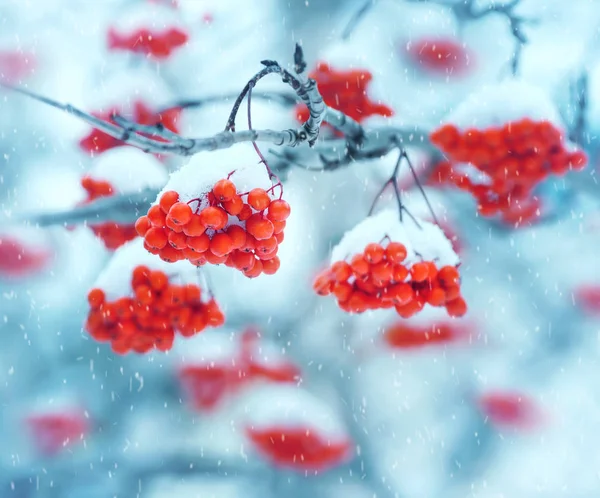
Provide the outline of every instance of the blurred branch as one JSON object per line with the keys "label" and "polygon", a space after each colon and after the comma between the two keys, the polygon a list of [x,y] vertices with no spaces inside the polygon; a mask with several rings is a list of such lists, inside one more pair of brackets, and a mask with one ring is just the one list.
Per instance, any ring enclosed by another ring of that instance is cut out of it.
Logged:
{"label": "blurred branch", "polygon": [[575,111],[573,122],[569,135],[569,140],[582,147],[585,147],[584,142],[588,141],[585,136],[586,126],[586,116],[588,108],[588,99],[589,85],[587,72],[583,71],[579,77],[571,85],[571,103]]}
{"label": "blurred branch", "polygon": [[109,222],[132,225],[140,215],[146,212],[159,194],[159,189],[145,189],[139,192],[131,194],[116,194],[109,197],[101,197],[87,204],[77,206],[65,211],[53,212],[44,212],[22,215],[23,220],[42,227],[61,225],[62,226],[85,224],[91,225]]}

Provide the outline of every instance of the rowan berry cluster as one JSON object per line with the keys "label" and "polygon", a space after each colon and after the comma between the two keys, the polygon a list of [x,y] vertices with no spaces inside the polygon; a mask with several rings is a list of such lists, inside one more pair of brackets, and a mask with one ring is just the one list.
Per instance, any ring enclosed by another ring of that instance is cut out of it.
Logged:
{"label": "rowan berry cluster", "polygon": [[[320,62],[317,67],[309,76],[317,81],[320,93],[326,105],[332,108],[343,112],[348,116],[359,122],[363,121],[367,118],[374,115],[389,117],[394,114],[392,109],[386,105],[373,102],[367,94],[368,87],[373,78],[372,74],[367,70],[352,70],[342,71],[333,69],[330,65],[324,62]],[[304,105],[299,105],[296,110],[297,118],[301,121],[306,121],[310,114],[308,108]]]}
{"label": "rowan berry cluster", "polygon": [[[166,129],[175,133],[180,132],[177,125],[182,110],[179,106],[163,110],[159,113],[154,111],[147,106],[144,102],[138,100],[133,103],[132,120],[138,124],[150,126],[161,125]],[[108,150],[126,145],[124,142],[97,129],[93,129],[87,136],[80,140],[79,145],[82,150],[96,154],[100,154]],[[113,107],[106,112],[92,113],[92,115],[100,119],[114,123],[113,116],[123,111],[117,107]],[[153,139],[159,141],[165,141],[160,137],[152,136]]]}
{"label": "rowan berry cluster", "polygon": [[300,378],[301,372],[297,366],[281,355],[278,349],[274,351],[267,362],[261,354],[264,348],[268,349],[269,343],[260,340],[260,336],[252,330],[247,330],[239,338],[238,347],[230,355],[215,359],[207,356],[203,350],[202,361],[187,365],[180,370],[179,375],[183,388],[195,409],[202,411],[212,410],[227,396],[236,392],[255,381],[261,381],[271,383],[294,383]]}
{"label": "rowan berry cluster", "polygon": [[102,341],[110,341],[113,350],[120,355],[129,352],[145,353],[155,348],[165,352],[172,348],[176,331],[185,337],[190,337],[209,327],[220,327],[224,322],[224,316],[214,299],[202,300],[204,296],[200,287],[194,284],[178,285],[171,283],[168,275],[159,270],[151,270],[148,266],[140,265],[133,269],[131,281],[131,296],[125,296],[112,301],[108,300],[104,291],[100,288],[93,288],[87,296],[91,309],[85,325],[86,329],[95,340]]}
{"label": "rowan berry cluster", "polygon": [[[473,128],[462,131],[449,123],[431,133],[431,141],[449,157],[450,163],[442,163],[434,173],[435,180],[440,183],[450,183],[471,193],[477,199],[479,214],[488,217],[499,215],[506,223],[517,223],[530,220],[539,215],[539,202],[532,194],[537,185],[551,175],[562,175],[569,171],[583,169],[587,163],[587,156],[582,150],[571,151],[566,148],[562,134],[549,120],[536,121],[524,118],[499,127],[492,127],[482,130]],[[457,170],[456,164],[469,163],[487,178],[485,182],[477,183],[466,174]]]}
{"label": "rowan berry cluster", "polygon": [[437,307],[445,307],[449,315],[455,317],[463,316],[468,309],[461,295],[459,272],[452,266],[444,266],[439,269],[433,261],[423,261],[407,264],[407,249],[403,243],[389,241],[385,246],[381,243],[371,243],[366,246],[363,252],[355,254],[349,261],[343,260],[337,261],[318,275],[313,284],[314,291],[323,296],[333,294],[342,310],[352,313],[362,313],[368,310],[387,309],[394,308],[401,317],[408,318],[420,312],[426,304]]}
{"label": "rowan berry cluster", "polygon": [[[111,222],[107,222],[96,225],[91,225],[90,227],[94,234],[102,240],[107,249],[115,250],[125,243],[137,237],[137,233],[135,229],[134,225],[124,225]],[[115,194],[115,188],[108,181],[95,179],[90,176],[84,176],[81,181],[81,185],[87,191],[87,198],[84,203],[88,203],[102,197],[109,197]]]}
{"label": "rowan berry cluster", "polygon": [[171,28],[162,32],[153,32],[146,28],[143,28],[127,34],[122,34],[111,28],[108,33],[108,46],[110,50],[120,50],[138,53],[157,59],[163,59],[167,58],[178,48],[184,45],[189,39],[188,34],[177,28]]}
{"label": "rowan berry cluster", "polygon": [[461,75],[466,73],[471,63],[471,54],[467,51],[465,47],[452,38],[433,38],[431,39],[421,39],[407,44],[406,49],[408,57],[417,65],[424,70],[431,73],[438,73],[446,75]]}
{"label": "rowan berry cluster", "polygon": [[147,214],[139,218],[136,223],[137,232],[144,238],[144,246],[150,253],[159,255],[162,260],[169,262],[187,260],[196,266],[225,264],[242,272],[246,277],[255,278],[262,274],[272,275],[280,268],[280,261],[277,255],[279,244],[283,242],[286,221],[290,214],[290,205],[284,199],[272,199],[273,189],[254,188],[248,192],[239,192],[234,183],[228,179],[220,179],[206,195],[184,202],[177,191],[169,190],[161,195],[158,203],[150,208]]}

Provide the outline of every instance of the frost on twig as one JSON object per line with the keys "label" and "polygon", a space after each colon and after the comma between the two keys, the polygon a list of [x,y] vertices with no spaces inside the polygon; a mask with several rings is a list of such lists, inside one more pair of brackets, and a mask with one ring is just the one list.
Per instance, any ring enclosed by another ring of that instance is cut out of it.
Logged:
{"label": "frost on twig", "polygon": [[120,224],[129,224],[133,225],[139,216],[147,211],[158,195],[159,190],[148,188],[135,193],[121,194],[115,194],[109,197],[102,197],[87,204],[78,206],[68,210],[53,212],[44,212],[24,215],[23,219],[33,224],[41,227],[54,226],[64,226],[86,224],[95,224],[107,222],[112,222]]}

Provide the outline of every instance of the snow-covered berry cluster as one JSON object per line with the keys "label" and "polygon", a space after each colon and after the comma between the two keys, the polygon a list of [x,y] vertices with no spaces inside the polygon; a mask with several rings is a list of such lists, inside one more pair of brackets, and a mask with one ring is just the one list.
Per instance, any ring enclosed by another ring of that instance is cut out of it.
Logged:
{"label": "snow-covered berry cluster", "polygon": [[144,237],[144,247],[153,254],[157,254],[164,261],[171,262],[186,260],[197,266],[223,264],[237,269],[250,279],[263,274],[274,274],[281,264],[277,255],[279,244],[283,242],[286,221],[290,214],[290,205],[281,198],[281,185],[258,187],[246,190],[244,186],[247,177],[253,183],[260,179],[261,168],[238,169],[222,178],[207,184],[200,184],[192,176],[190,185],[182,183],[190,173],[184,168],[173,175],[166,188],[159,196],[158,202],[149,209],[148,213],[137,220],[136,227],[139,234]]}
{"label": "snow-covered berry cluster", "polygon": [[[540,203],[533,195],[535,188],[550,175],[562,175],[571,170],[579,170],[587,165],[587,155],[582,151],[576,149],[565,140],[563,129],[552,105],[537,90],[518,82],[511,82],[476,93],[458,108],[444,125],[435,130],[431,135],[432,142],[444,152],[450,161],[440,164],[433,175],[436,182],[452,184],[472,194],[477,201],[480,214],[487,217],[499,215],[506,223],[521,223],[539,216]],[[471,165],[470,170],[463,165]]]}
{"label": "snow-covered berry cluster", "polygon": [[271,342],[261,337],[257,330],[249,329],[240,334],[235,332],[227,335],[223,329],[217,333],[203,335],[190,347],[197,348],[198,354],[192,350],[190,359],[190,348],[186,347],[186,363],[179,371],[179,378],[186,396],[194,409],[201,411],[210,411],[220,406],[222,401],[237,392],[258,382],[267,383],[296,383],[301,375],[300,369]]}
{"label": "snow-covered berry cluster", "polygon": [[[167,182],[167,175],[162,166],[152,157],[136,149],[126,148],[108,152],[99,158],[89,173],[82,178],[81,185],[88,196],[82,203],[86,204],[102,197],[109,197],[118,193],[125,194],[151,187],[159,188]],[[107,249],[114,250],[138,236],[133,224],[121,224],[113,222],[106,222],[97,224],[91,224],[90,228],[98,238],[102,240]]]}
{"label": "snow-covered berry cluster", "polygon": [[[110,341],[113,350],[121,355],[130,352],[145,353],[154,348],[164,351],[171,350],[176,332],[185,337],[191,337],[209,327],[218,327],[224,323],[224,316],[214,299],[190,278],[189,267],[185,265],[188,274],[181,273],[182,268],[169,268],[157,258],[151,258],[142,248],[140,239],[136,239],[119,249],[113,259],[88,296],[90,310],[85,326],[92,337],[99,341]],[[139,259],[148,264],[130,264]]]}
{"label": "snow-covered berry cluster", "polygon": [[426,304],[437,307],[445,307],[450,316],[459,317],[466,313],[467,307],[461,295],[460,276],[456,267],[459,261],[450,243],[438,226],[422,220],[406,220],[401,223],[395,210],[386,210],[365,220],[346,233],[339,245],[332,252],[331,265],[318,275],[313,284],[314,290],[320,295],[334,295],[341,309],[351,313],[361,313],[370,310],[394,308],[401,317],[408,318],[421,311]]}
{"label": "snow-covered berry cluster", "polygon": [[[309,76],[317,81],[320,93],[326,105],[330,107],[341,111],[358,122],[362,122],[369,117],[375,115],[388,117],[394,114],[393,110],[385,104],[373,102],[368,95],[368,87],[374,76],[367,70],[352,69],[348,70],[337,70],[325,62],[319,62],[316,68]],[[299,105],[296,110],[297,118],[301,121],[306,121],[310,114],[308,108],[304,105]]]}

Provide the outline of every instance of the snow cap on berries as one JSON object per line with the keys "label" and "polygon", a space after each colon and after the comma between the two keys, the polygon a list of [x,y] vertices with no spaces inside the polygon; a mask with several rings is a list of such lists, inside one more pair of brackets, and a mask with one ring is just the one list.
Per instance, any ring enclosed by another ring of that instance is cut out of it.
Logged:
{"label": "snow cap on berries", "polygon": [[302,471],[307,470],[325,470],[341,463],[351,456],[352,443],[342,422],[336,414],[323,402],[304,390],[290,384],[269,386],[255,392],[250,400],[245,423],[247,435],[258,451],[275,465]]}
{"label": "snow cap on berries", "polygon": [[349,256],[362,252],[368,244],[377,243],[388,236],[391,241],[402,243],[406,247],[407,255],[404,263],[407,267],[411,264],[422,261],[434,261],[438,267],[449,266],[456,266],[459,262],[459,258],[452,248],[452,244],[437,225],[423,220],[414,221],[405,213],[401,222],[397,210],[393,209],[387,209],[367,218],[345,234],[337,246],[333,248],[331,256],[331,263],[344,260]]}
{"label": "snow cap on berries", "polygon": [[469,128],[474,127],[479,129],[491,127],[500,127],[508,123],[528,118],[534,121],[549,121],[559,129],[563,129],[562,121],[550,97],[541,89],[519,80],[507,80],[497,84],[486,86],[474,92],[456,107],[444,121],[455,126],[463,131]]}
{"label": "snow cap on berries", "polygon": [[93,286],[104,291],[107,301],[111,301],[128,295],[132,292],[131,287],[132,272],[138,266],[143,265],[152,270],[159,270],[168,275],[177,275],[176,283],[182,285],[189,283],[198,284],[199,276],[197,270],[184,262],[168,263],[144,250],[142,238],[136,238],[117,249],[113,256],[97,279]]}
{"label": "snow cap on berries", "polygon": [[166,184],[168,177],[164,167],[152,156],[132,147],[123,147],[106,151],[95,160],[92,169],[86,174],[96,180],[102,180],[110,183],[114,190],[121,193],[135,193],[147,188],[161,188]]}

